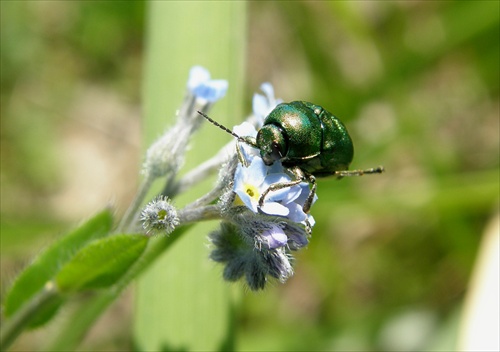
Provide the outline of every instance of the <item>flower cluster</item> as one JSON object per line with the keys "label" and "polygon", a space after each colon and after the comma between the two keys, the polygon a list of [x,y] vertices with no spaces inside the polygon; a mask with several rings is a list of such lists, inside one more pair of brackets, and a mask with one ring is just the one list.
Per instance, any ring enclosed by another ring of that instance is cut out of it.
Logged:
{"label": "flower cluster", "polygon": [[[215,248],[210,257],[217,262],[225,263],[224,278],[229,281],[235,281],[244,276],[249,287],[253,290],[262,289],[270,277],[285,282],[293,273],[291,251],[307,246],[310,229],[314,226],[314,218],[302,210],[309,195],[309,186],[306,182],[269,192],[264,199],[263,204],[259,205],[262,195],[271,185],[287,183],[295,180],[279,161],[270,166],[265,165],[258,149],[241,142],[238,146],[240,159],[236,168],[232,185],[227,191],[234,197],[220,197],[227,203],[222,205],[224,221],[219,229],[211,234],[210,238]],[[253,101],[253,124],[248,121],[234,127],[233,132],[240,136],[256,137],[257,128],[263,125],[265,117],[279,102],[274,96],[273,87],[267,82],[261,88],[266,96],[255,94]],[[317,199],[316,195],[313,202]]]}
{"label": "flower cluster", "polygon": [[259,201],[263,193],[273,184],[290,182],[293,179],[287,174],[279,161],[271,166],[266,166],[261,158],[257,157],[252,159],[248,167],[239,164],[236,170],[234,182],[234,191],[238,197],[236,199],[236,204],[243,204],[255,213],[260,213],[272,216],[279,216],[284,217],[294,222],[310,226],[315,223],[313,217],[303,211],[304,204],[309,194],[309,186],[305,182],[300,184],[270,192],[264,199],[263,205],[259,207]]}

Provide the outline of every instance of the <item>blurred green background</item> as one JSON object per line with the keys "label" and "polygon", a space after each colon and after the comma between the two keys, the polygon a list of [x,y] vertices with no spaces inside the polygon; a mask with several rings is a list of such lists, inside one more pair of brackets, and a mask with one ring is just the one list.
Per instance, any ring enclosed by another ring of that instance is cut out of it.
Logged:
{"label": "blurred green background", "polygon": [[[352,169],[384,165],[387,172],[380,176],[318,181],[319,200],[312,210],[317,223],[309,247],[297,254],[296,275],[285,285],[276,284],[257,294],[245,290],[237,320],[238,348],[244,350],[447,350],[453,346],[462,305],[483,232],[490,219],[498,213],[499,175],[499,1],[447,2],[313,2],[249,2],[245,111],[251,112],[251,96],[265,80],[274,84],[276,95],[286,100],[308,100],[321,105],[345,121],[354,141],[356,153]],[[132,196],[141,159],[141,86],[146,14],[144,2],[1,1],[1,289],[2,295],[17,272],[56,236],[109,202],[122,211]],[[86,348],[119,350],[131,348],[129,332],[133,317],[130,293],[99,322],[106,333],[96,332],[86,342]],[[34,333],[22,339],[20,347],[35,348],[41,336]]]}

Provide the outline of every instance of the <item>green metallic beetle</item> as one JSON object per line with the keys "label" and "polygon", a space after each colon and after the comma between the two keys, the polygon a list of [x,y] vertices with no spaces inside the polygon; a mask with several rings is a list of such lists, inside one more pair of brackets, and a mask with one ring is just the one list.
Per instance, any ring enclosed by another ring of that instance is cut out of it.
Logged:
{"label": "green metallic beetle", "polygon": [[[241,142],[248,144],[260,150],[261,157],[266,165],[271,165],[277,160],[295,176],[295,180],[273,184],[263,192],[259,200],[259,205],[263,206],[266,195],[270,192],[293,186],[303,182],[309,182],[312,186],[308,197],[303,207],[305,213],[309,212],[316,192],[316,177],[335,176],[339,178],[346,176],[360,176],[366,174],[382,173],[384,169],[380,167],[364,170],[347,170],[353,158],[354,151],[352,141],[343,123],[332,114],[320,106],[304,101],[295,101],[288,103],[282,103],[276,106],[265,119],[263,125],[258,132],[256,138],[238,135],[218,123],[203,113],[198,112],[212,123],[234,136]],[[243,159],[238,151],[240,160]]]}

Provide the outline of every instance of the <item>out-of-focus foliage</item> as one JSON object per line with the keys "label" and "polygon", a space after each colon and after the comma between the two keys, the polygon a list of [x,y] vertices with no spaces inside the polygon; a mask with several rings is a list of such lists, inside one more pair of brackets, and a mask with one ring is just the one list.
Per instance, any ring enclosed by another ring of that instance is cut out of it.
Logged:
{"label": "out-of-focus foliage", "polygon": [[[489,218],[498,211],[499,173],[499,2],[334,2],[298,2],[254,4],[250,46],[249,77],[252,87],[265,78],[273,82],[278,95],[287,100],[304,99],[323,105],[346,123],[355,143],[354,169],[384,165],[387,171],[384,175],[356,179],[320,180],[318,187],[319,200],[312,210],[317,222],[308,250],[299,255],[296,275],[287,285],[271,291],[276,300],[251,295],[248,299],[245,331],[249,334],[245,345],[250,349],[260,349],[263,330],[269,334],[268,348],[299,349],[348,349],[417,350],[427,348],[453,348],[453,329],[448,326],[456,324],[481,235]],[[275,320],[267,318],[271,310],[284,321],[277,330]]]}
{"label": "out-of-focus foliage", "polygon": [[[345,122],[353,138],[356,152],[353,169],[384,165],[388,171],[381,176],[318,181],[319,199],[312,210],[317,223],[308,249],[298,255],[295,276],[285,285],[276,285],[259,294],[244,293],[244,308],[236,322],[240,347],[251,350],[332,350],[336,349],[387,350],[451,349],[460,309],[483,230],[490,217],[498,211],[499,173],[499,3],[495,1],[445,2],[434,1],[388,2],[298,2],[250,2],[248,62],[248,108],[252,94],[264,80],[274,83],[276,95],[287,101],[301,99],[322,105]],[[122,172],[105,184],[87,183],[92,174],[79,179],[73,174],[70,179],[84,189],[85,197],[68,185],[65,157],[90,128],[93,135],[104,134],[106,159],[85,159],[94,152],[88,144],[75,159],[99,176],[98,170],[126,170],[130,175],[137,165],[137,151],[122,140],[135,138],[144,31],[144,4],[140,2],[43,2],[1,1],[1,170],[2,292],[28,256],[50,241],[45,238],[73,218],[60,210],[88,201],[88,194],[112,194]],[[116,349],[129,347],[127,331],[119,324],[89,346]],[[70,190],[76,191],[70,201],[60,195]],[[35,346],[27,340],[19,346]]]}
{"label": "out-of-focus foliage", "polygon": [[[122,169],[129,171],[138,162],[137,143],[138,107],[144,20],[144,3],[137,1],[96,2],[10,1],[1,3],[1,140],[2,246],[26,252],[25,242],[61,227],[61,221],[73,220],[93,214],[95,209],[118,197],[116,189],[126,182],[120,180],[134,173],[124,173]],[[128,161],[125,167],[119,167]]]}
{"label": "out-of-focus foliage", "polygon": [[[72,259],[75,254],[90,241],[104,237],[110,232],[112,224],[112,216],[110,210],[105,210],[88,221],[76,230],[66,235],[49,247],[45,252],[34,259],[30,266],[17,277],[10,290],[3,301],[3,311],[6,317],[10,317],[38,293],[51,280],[60,272],[62,266]],[[57,299],[54,303],[49,312],[43,315],[41,319],[35,319],[31,326],[41,325],[51,318],[62,303],[62,299]]]}
{"label": "out-of-focus foliage", "polygon": [[[0,218],[1,244],[1,293],[3,302],[7,288],[13,284],[13,279],[32,259],[68,230],[114,201],[120,204],[133,194],[139,156],[139,101],[144,23],[144,3],[140,1],[88,2],[48,1],[1,1],[0,6],[1,112],[1,168],[0,172],[1,214]],[[20,339],[13,349],[32,350],[47,343],[47,331],[41,330]],[[122,329],[124,325],[116,325],[116,329]]]}

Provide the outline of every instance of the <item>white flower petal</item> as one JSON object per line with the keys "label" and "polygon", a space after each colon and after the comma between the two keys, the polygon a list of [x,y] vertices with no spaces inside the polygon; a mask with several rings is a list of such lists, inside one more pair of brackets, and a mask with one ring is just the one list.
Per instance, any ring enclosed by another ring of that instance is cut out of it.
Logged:
{"label": "white flower petal", "polygon": [[271,83],[267,82],[265,82],[261,84],[260,88],[265,94],[269,102],[273,102],[275,100],[274,93],[274,89]]}
{"label": "white flower petal", "polygon": [[[315,223],[315,220],[312,215],[308,214],[307,217],[307,219],[311,228],[314,227]],[[302,222],[305,226],[305,222],[306,221]]]}
{"label": "white flower petal", "polygon": [[257,187],[258,187],[263,183],[266,176],[267,169],[262,159],[260,158],[254,158],[249,166],[245,171],[246,175],[248,181]]}
{"label": "white flower petal", "polygon": [[210,74],[208,70],[201,66],[193,66],[190,70],[187,84],[187,88],[191,91],[196,87],[202,83],[208,81],[210,78]]}
{"label": "white flower petal", "polygon": [[269,215],[285,216],[286,217],[289,213],[289,209],[281,204],[274,202],[264,202],[263,206],[261,207],[261,211]]}
{"label": "white flower petal", "polygon": [[247,136],[256,137],[257,133],[257,131],[255,127],[250,123],[246,121],[238,125],[234,126],[232,130],[235,133],[240,136]]}
{"label": "white flower petal", "polygon": [[256,117],[258,121],[258,125],[262,127],[264,119],[266,117],[269,111],[269,106],[267,98],[265,96],[258,94],[254,94],[252,102],[252,107],[254,116]]}

